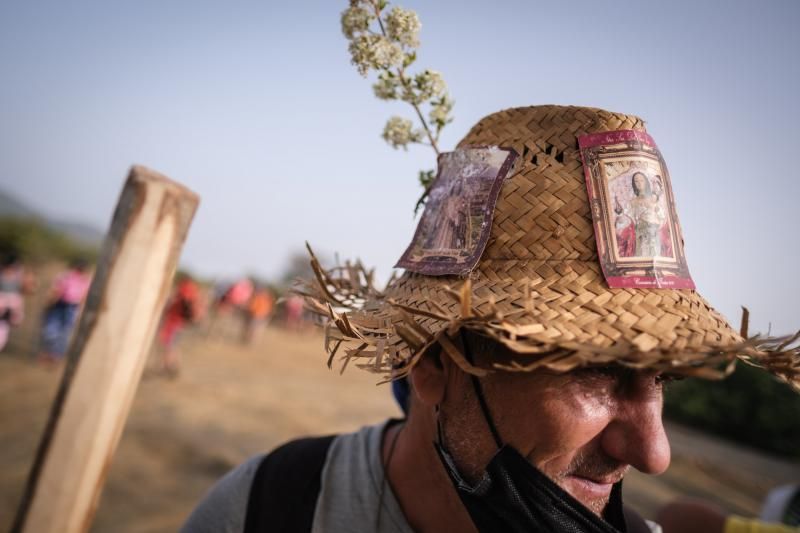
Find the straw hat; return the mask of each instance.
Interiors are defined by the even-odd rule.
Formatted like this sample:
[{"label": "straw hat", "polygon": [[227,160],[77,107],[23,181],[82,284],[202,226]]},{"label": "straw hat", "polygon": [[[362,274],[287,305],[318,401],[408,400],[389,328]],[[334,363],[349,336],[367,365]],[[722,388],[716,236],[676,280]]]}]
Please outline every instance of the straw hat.
[{"label": "straw hat", "polygon": [[[645,130],[644,121],[637,117],[585,107],[538,106],[508,109],[488,116],[478,122],[458,145],[511,147],[519,156],[500,189],[487,242],[479,261],[467,275],[426,275],[407,271],[391,280],[383,293],[373,286],[372,275],[360,263],[346,264],[326,272],[311,253],[316,279],[298,289],[306,298],[307,308],[327,318],[326,343],[330,365],[337,354],[343,358],[343,369],[349,362],[391,378],[407,374],[429,347],[437,343],[465,371],[480,375],[493,370],[529,371],[542,367],[565,372],[581,366],[619,364],[718,379],[732,371],[736,359],[765,368],[800,388],[800,350],[797,346],[798,334],[791,338],[747,338],[747,314],[738,333],[695,289],[610,288],[600,267],[578,137],[588,134],[624,130]],[[498,341],[519,357],[495,362],[492,368],[478,368],[466,360],[452,339],[463,328]]]}]

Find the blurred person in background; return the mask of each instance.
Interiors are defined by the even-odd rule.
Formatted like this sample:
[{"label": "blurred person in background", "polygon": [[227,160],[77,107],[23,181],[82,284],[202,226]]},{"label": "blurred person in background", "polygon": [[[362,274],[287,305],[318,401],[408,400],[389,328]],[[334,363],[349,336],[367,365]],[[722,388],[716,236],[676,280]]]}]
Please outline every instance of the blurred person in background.
[{"label": "blurred person in background", "polygon": [[304,303],[302,298],[296,295],[292,295],[285,299],[285,315],[287,328],[296,332],[302,329],[304,325],[304,319],[303,315],[304,309]]},{"label": "blurred person in background", "polygon": [[24,294],[30,291],[33,285],[33,277],[26,269],[15,253],[10,253],[3,258],[0,268],[0,352],[4,349],[8,341],[11,327],[20,325],[24,317]]},{"label": "blurred person in background", "polygon": [[253,282],[247,278],[243,278],[231,285],[224,298],[225,302],[229,305],[240,310],[245,309],[253,293],[254,287]]},{"label": "blurred person in background", "polygon": [[177,377],[180,370],[180,353],[176,348],[176,343],[180,334],[187,325],[197,322],[202,314],[202,305],[199,287],[188,274],[179,273],[176,277],[175,288],[167,303],[158,334],[158,340],[161,353],[160,370],[170,377]]},{"label": "blurred person in background", "polygon": [[[232,328],[238,333],[245,327],[248,314],[247,306],[253,294],[254,286],[252,281],[247,278],[243,278],[231,284],[215,302],[213,317],[208,329],[208,334],[216,337],[219,333],[224,338],[230,338],[232,334]],[[235,328],[237,322],[241,322],[241,327]]]},{"label": "blurred person in background", "polygon": [[263,328],[268,322],[272,312],[274,304],[274,298],[269,290],[265,287],[257,287],[254,292],[247,306],[247,313],[245,326],[243,330],[243,343],[249,345],[256,341]]},{"label": "blurred person in background", "polygon": [[91,281],[87,262],[83,260],[75,260],[66,271],[57,277],[53,285],[49,299],[49,303],[45,309],[41,335],[42,349],[39,356],[40,363],[50,366],[60,361],[66,352],[71,334],[81,307],[87,295]]},{"label": "blurred person in background", "polygon": [[226,298],[230,285],[226,282],[222,280],[218,280],[213,283],[210,296],[209,317],[208,323],[206,329],[206,336],[209,337],[217,334],[219,329],[218,321],[229,313],[230,307]]}]

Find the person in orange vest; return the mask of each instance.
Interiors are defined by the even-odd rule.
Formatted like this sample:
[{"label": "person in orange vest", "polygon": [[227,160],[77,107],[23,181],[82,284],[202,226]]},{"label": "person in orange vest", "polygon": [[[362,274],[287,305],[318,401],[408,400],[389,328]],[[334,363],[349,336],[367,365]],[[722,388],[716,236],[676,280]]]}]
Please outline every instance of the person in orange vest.
[{"label": "person in orange vest", "polygon": [[274,305],[274,298],[269,290],[265,287],[257,287],[254,292],[247,305],[246,312],[246,321],[243,330],[243,344],[251,344],[257,339],[259,334],[270,318]]}]

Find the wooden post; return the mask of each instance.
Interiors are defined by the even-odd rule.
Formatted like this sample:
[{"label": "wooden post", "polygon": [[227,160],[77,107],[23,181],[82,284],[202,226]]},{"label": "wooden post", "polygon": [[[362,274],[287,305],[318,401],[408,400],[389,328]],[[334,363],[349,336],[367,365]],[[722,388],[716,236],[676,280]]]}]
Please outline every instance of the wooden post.
[{"label": "wooden post", "polygon": [[30,533],[64,532],[87,532],[92,521],[106,473],[123,429],[163,309],[168,297],[181,249],[200,198],[188,189],[147,168],[134,165],[124,186],[107,235],[82,315],[68,352],[64,374],[33,464],[12,531]]}]

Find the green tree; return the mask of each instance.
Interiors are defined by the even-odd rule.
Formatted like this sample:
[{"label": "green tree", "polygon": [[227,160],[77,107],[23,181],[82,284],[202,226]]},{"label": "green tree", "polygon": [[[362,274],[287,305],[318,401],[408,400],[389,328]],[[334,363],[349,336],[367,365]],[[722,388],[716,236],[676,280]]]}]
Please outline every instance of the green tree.
[{"label": "green tree", "polygon": [[688,379],[671,385],[665,395],[665,417],[769,452],[800,459],[800,396],[787,385],[762,370],[740,364],[735,372],[727,379],[717,382],[694,379]]},{"label": "green tree", "polygon": [[14,254],[24,261],[29,263],[38,264],[49,261],[58,260],[69,262],[77,260],[84,260],[88,262],[96,262],[98,251],[94,248],[76,243],[65,235],[47,227],[41,222],[37,220],[12,217],[0,217],[0,255]]}]

